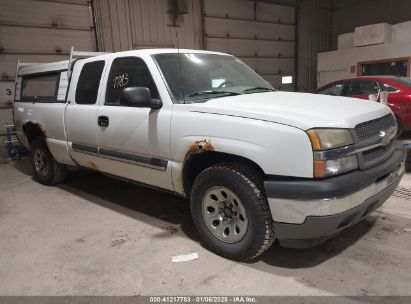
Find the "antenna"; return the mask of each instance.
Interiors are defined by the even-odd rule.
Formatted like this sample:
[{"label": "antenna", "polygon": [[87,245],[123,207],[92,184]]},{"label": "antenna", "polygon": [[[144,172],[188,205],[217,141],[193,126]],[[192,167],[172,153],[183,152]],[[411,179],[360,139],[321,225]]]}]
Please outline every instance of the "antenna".
[{"label": "antenna", "polygon": [[177,25],[174,26],[174,27],[176,39],[177,52],[178,56],[179,65],[180,73],[180,77],[182,93],[184,104],[186,103],[185,101],[184,84],[182,69],[181,56],[179,42],[178,36]]},{"label": "antenna", "polygon": [[180,72],[181,88],[183,91],[183,98],[185,104],[184,84],[183,79],[181,57],[178,35],[177,27],[181,26],[177,24],[178,18],[181,15],[188,14],[188,11],[186,5],[184,5],[181,1],[177,0],[169,0],[169,9],[167,12],[171,17],[172,24],[169,24],[169,26],[173,27],[175,31],[176,41],[177,52],[178,56]]}]

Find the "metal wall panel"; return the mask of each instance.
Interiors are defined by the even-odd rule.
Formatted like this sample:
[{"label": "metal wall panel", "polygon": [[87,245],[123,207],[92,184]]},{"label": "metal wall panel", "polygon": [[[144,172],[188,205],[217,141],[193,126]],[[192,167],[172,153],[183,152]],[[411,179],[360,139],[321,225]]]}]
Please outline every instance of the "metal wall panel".
[{"label": "metal wall panel", "polygon": [[298,43],[297,52],[298,56],[297,69],[297,91],[306,92],[314,92],[317,87],[317,53],[324,52],[330,50],[331,44],[331,8],[329,0],[300,0],[297,10],[298,10]]},{"label": "metal wall panel", "polygon": [[137,46],[152,46],[173,47],[174,43],[173,36],[176,36],[172,29],[168,25],[169,21],[169,17],[167,14],[167,1],[155,0],[150,2],[146,0],[146,1],[130,1],[130,7],[134,17],[131,21],[132,23],[132,28],[134,29],[132,37],[133,39],[133,43]]},{"label": "metal wall panel", "polygon": [[275,5],[267,3],[257,2],[257,20],[272,22],[277,22],[281,24],[289,24],[293,25],[295,22],[295,13],[294,8],[289,6]]},{"label": "metal wall panel", "polygon": [[231,19],[227,19],[223,22],[218,18],[207,17],[206,19],[207,37],[217,37],[226,38],[228,35],[235,38],[259,39],[276,40],[283,40],[294,41],[295,37],[295,31],[293,26],[278,24],[264,23],[254,22],[250,27],[250,21]]},{"label": "metal wall panel", "polygon": [[[2,53],[9,54],[44,54],[49,55],[61,53],[67,54],[72,46],[80,50],[94,50],[95,45],[93,32],[89,31],[58,29],[59,30],[54,29],[30,27],[8,26],[0,26],[1,47],[3,48]],[[47,37],[46,39],[42,39],[39,37]]]},{"label": "metal wall panel", "polygon": [[[2,110],[2,113],[7,113],[11,115],[11,113],[12,103],[14,99],[14,82],[8,81],[0,81],[0,110]],[[0,117],[0,126],[4,125],[10,121],[10,116],[8,120],[9,121],[6,121]]]},{"label": "metal wall panel", "polygon": [[261,75],[277,74],[282,75],[293,75],[295,70],[295,62],[294,58],[285,59],[283,58],[242,58],[243,61],[248,65],[254,68],[255,71]]},{"label": "metal wall panel", "polygon": [[215,38],[208,38],[207,43],[208,49],[211,50],[225,52],[235,55],[239,57],[251,57],[255,58],[262,57],[272,57],[274,63],[274,59],[285,58],[294,58],[294,42],[273,41],[244,39],[237,39]]},{"label": "metal wall panel", "polygon": [[187,14],[180,15],[177,20],[177,27],[170,26],[172,22],[169,12],[169,1],[165,0],[94,0],[100,51],[117,51],[144,48],[171,47],[189,48],[198,49],[202,47],[202,26],[200,0],[188,0],[184,1]]},{"label": "metal wall panel", "polygon": [[255,15],[254,10],[254,5],[253,1],[231,0],[223,0],[225,1],[217,0],[205,0],[204,2],[205,8],[205,12],[206,16],[212,16],[228,18],[240,18],[249,20],[253,20]]},{"label": "metal wall panel", "polygon": [[[21,0],[17,1],[7,0],[2,0],[0,3],[0,81],[14,80],[17,58],[21,58],[21,61],[35,60],[41,62],[55,61],[67,58],[67,55],[71,46],[84,51],[92,51],[96,49],[92,17],[90,8],[88,4],[87,0],[57,1]],[[23,54],[41,55],[43,56],[27,56]]]},{"label": "metal wall panel", "polygon": [[[4,94],[5,91],[10,90],[14,93],[14,82],[17,59],[24,62],[49,62],[67,59],[71,45],[79,50],[88,51],[94,51],[96,47],[91,9],[88,0],[0,0],[0,90],[0,107],[10,107],[10,101],[13,100],[13,95]],[[0,120],[0,125],[11,121],[11,116]],[[10,109],[6,109],[7,113],[11,114]]]},{"label": "metal wall panel", "polygon": [[0,3],[0,24],[2,25],[6,24],[22,26],[28,26],[68,28],[80,29],[88,31],[92,31],[93,24],[90,15],[90,11],[85,0],[84,5],[43,1],[21,0],[17,1],[13,0],[2,0]]},{"label": "metal wall panel", "polygon": [[248,64],[275,87],[285,90],[294,90],[294,85],[281,85],[281,76],[286,75],[295,76],[295,66],[294,62],[295,52],[295,12],[293,7],[266,3],[242,0],[205,0],[204,5],[204,28],[206,39],[206,49],[211,50],[225,52],[235,55]]},{"label": "metal wall panel", "polygon": [[96,28],[98,35],[99,50],[106,51],[114,51],[127,50],[131,49],[132,44],[130,22],[130,11],[128,5],[128,0],[95,0],[94,2],[96,21]]}]

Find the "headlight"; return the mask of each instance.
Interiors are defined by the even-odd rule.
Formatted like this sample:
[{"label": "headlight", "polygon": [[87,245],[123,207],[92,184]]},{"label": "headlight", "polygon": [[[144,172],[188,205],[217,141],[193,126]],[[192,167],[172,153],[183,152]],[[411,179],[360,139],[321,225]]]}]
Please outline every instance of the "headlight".
[{"label": "headlight", "polygon": [[310,139],[314,153],[314,178],[323,178],[340,174],[355,170],[358,168],[357,155],[352,155],[340,158],[330,159],[317,158],[315,153],[322,153],[316,151],[323,151],[351,145],[354,143],[350,130],[340,129],[312,129],[306,132]]},{"label": "headlight", "polygon": [[310,129],[307,133],[311,141],[312,146],[314,151],[318,151],[332,149],[349,145],[353,144],[353,139],[350,131],[343,129]]},{"label": "headlight", "polygon": [[356,155],[353,155],[345,157],[336,159],[326,160],[314,160],[314,178],[323,178],[331,176],[348,172],[354,170],[358,168],[358,164]]}]

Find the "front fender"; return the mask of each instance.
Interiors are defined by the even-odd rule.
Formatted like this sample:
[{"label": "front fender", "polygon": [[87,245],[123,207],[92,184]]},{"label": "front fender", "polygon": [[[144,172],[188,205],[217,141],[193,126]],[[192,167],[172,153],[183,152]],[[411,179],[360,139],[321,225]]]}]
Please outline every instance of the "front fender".
[{"label": "front fender", "polygon": [[[262,168],[265,174],[272,175],[308,178],[313,178],[313,155],[310,141],[307,135],[303,130],[286,125],[253,119],[204,113],[187,112],[173,114],[171,137],[172,153],[174,166],[173,175],[174,185],[180,185],[181,181],[179,177],[185,161],[190,155],[204,151],[216,151],[243,157],[252,161]],[[177,192],[181,186],[177,186]]]}]

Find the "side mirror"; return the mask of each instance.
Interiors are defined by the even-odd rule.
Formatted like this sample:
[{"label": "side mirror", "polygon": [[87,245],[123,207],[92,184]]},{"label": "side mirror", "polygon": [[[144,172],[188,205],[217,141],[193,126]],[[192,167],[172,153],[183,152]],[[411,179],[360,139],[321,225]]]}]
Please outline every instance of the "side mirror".
[{"label": "side mirror", "polygon": [[150,90],[146,87],[129,87],[123,89],[120,94],[120,105],[131,107],[140,107],[145,108],[160,109],[162,106],[162,102],[158,99],[153,99]]}]

